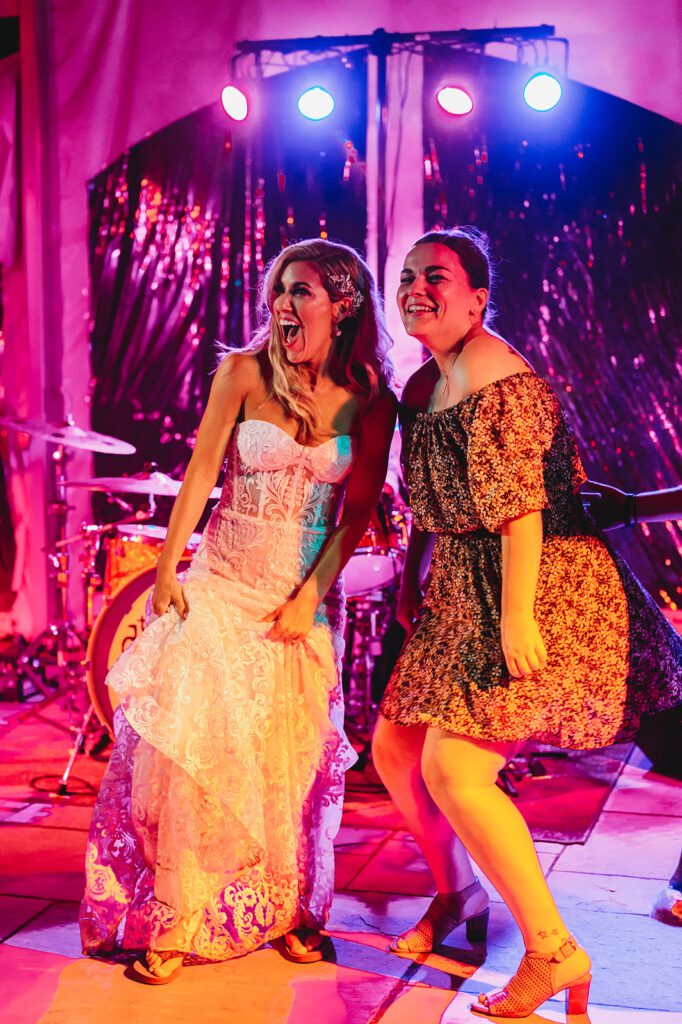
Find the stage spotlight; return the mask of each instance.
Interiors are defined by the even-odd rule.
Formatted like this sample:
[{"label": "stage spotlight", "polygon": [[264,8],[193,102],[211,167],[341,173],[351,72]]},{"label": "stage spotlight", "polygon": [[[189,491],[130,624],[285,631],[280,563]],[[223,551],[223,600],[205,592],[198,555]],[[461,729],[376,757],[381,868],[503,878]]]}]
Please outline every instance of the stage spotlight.
[{"label": "stage spotlight", "polygon": [[463,89],[459,87],[449,86],[445,86],[439,90],[436,97],[437,101],[441,108],[449,114],[459,116],[465,115],[471,112],[473,108],[473,101],[470,95]]},{"label": "stage spotlight", "polygon": [[244,121],[248,114],[248,101],[246,95],[239,89],[232,85],[228,85],[222,90],[221,97],[222,106],[229,117],[236,121]]},{"label": "stage spotlight", "polygon": [[547,111],[556,106],[561,98],[562,90],[560,82],[552,75],[542,72],[532,76],[525,86],[523,95],[526,103],[532,109],[538,111]]},{"label": "stage spotlight", "polygon": [[298,99],[298,108],[301,114],[307,118],[316,121],[321,120],[327,117],[333,112],[335,104],[332,96],[326,89],[316,86],[305,91]]}]

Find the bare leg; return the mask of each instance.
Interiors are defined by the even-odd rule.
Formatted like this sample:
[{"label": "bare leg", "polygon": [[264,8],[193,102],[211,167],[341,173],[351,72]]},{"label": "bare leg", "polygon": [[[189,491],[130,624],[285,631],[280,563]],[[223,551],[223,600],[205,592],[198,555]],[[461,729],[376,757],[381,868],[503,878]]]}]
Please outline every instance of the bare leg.
[{"label": "bare leg", "polygon": [[424,778],[430,792],[470,853],[500,893],[520,928],[527,950],[541,953],[552,952],[568,933],[547,885],[530,835],[524,819],[509,797],[496,786],[497,775],[513,751],[512,745],[488,743],[430,728],[424,742],[422,763]]},{"label": "bare leg", "polygon": [[373,747],[374,763],[396,806],[400,810],[423,853],[434,877],[438,893],[421,919],[392,942],[389,949],[404,956],[432,951],[460,922],[467,921],[467,934],[472,942],[484,941],[487,928],[488,895],[475,878],[466,850],[429,793],[421,774],[421,761],[426,727],[396,725],[380,716],[374,736]]},{"label": "bare leg", "polygon": [[401,726],[379,716],[374,734],[372,751],[374,764],[396,807],[406,820],[409,829],[419,846],[433,875],[438,891],[442,893],[456,892],[470,885],[475,879],[466,850],[455,834],[450,824],[433,799],[422,777],[422,753],[427,730],[425,726]]}]

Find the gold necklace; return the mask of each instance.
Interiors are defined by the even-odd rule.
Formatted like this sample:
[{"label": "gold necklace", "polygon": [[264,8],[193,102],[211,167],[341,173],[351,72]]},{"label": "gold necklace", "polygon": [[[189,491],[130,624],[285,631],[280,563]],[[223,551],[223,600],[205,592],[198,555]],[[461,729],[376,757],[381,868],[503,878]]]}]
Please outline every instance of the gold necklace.
[{"label": "gold necklace", "polygon": [[441,399],[445,398],[449,393],[449,380],[455,364],[464,347],[462,343],[454,355],[450,368],[444,375],[443,384],[440,395]]}]

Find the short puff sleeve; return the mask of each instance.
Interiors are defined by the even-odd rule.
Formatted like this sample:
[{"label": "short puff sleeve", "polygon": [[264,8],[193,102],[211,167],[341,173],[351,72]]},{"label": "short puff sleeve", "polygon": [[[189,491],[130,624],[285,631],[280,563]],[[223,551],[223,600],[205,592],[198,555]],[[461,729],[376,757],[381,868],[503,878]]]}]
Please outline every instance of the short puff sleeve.
[{"label": "short puff sleeve", "polygon": [[491,532],[499,532],[506,521],[550,506],[546,485],[547,461],[553,454],[557,435],[564,423],[559,403],[548,384],[533,373],[518,373],[485,386],[479,394],[469,432],[467,451],[468,484],[474,505],[484,527]]}]

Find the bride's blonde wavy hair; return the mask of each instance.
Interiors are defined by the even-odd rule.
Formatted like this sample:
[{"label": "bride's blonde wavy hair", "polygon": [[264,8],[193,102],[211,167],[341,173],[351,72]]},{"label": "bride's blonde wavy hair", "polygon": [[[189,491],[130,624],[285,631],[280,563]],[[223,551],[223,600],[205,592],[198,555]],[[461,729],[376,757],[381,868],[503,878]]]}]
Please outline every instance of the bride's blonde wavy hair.
[{"label": "bride's blonde wavy hair", "polygon": [[334,281],[347,275],[363,299],[356,312],[351,312],[339,322],[340,335],[335,338],[330,365],[330,376],[335,383],[360,396],[369,405],[393,380],[393,367],[388,355],[392,343],[386,324],[382,305],[371,273],[362,258],[351,248],[343,244],[320,239],[308,239],[291,245],[270,261],[265,271],[260,291],[261,307],[260,324],[251,341],[242,351],[267,354],[269,367],[263,367],[270,395],[280,402],[287,416],[298,421],[297,439],[304,444],[319,437],[319,425],[311,379],[287,359],[283,345],[284,333],[272,311],[277,289],[286,266],[295,262],[308,262],[315,266],[332,301],[336,302],[348,296],[341,293]]}]

